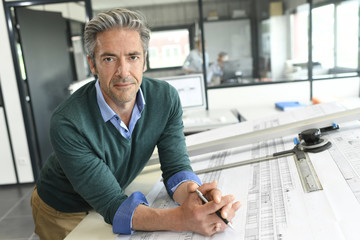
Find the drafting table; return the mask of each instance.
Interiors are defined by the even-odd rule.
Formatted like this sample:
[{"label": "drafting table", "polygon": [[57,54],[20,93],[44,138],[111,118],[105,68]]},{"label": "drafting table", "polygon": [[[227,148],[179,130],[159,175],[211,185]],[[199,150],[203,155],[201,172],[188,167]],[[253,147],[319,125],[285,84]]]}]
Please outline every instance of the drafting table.
[{"label": "drafting table", "polygon": [[[112,233],[111,226],[104,223],[102,217],[95,213],[90,213],[66,239],[246,239],[327,239],[347,239],[359,239],[360,231],[360,122],[358,120],[340,123],[340,129],[324,135],[334,144],[331,148],[321,153],[308,153],[323,188],[320,192],[304,193],[293,157],[286,157],[212,172],[199,175],[203,182],[218,180],[218,186],[224,194],[234,194],[235,198],[243,204],[233,221],[236,232],[229,229],[210,238],[189,232],[178,233],[174,232],[137,232],[131,236],[117,236]],[[190,147],[205,140],[212,141],[226,136],[226,134],[239,135],[263,129],[269,129],[344,110],[344,107],[338,104],[321,104],[256,120],[244,122],[205,132],[187,137],[187,145]],[[294,146],[292,140],[298,133],[272,139],[268,136],[264,136],[266,140],[219,151],[202,154],[190,157],[194,171],[266,155],[275,152],[289,149]],[[155,184],[147,196],[149,203],[154,207],[160,206],[175,207],[174,203],[168,197],[161,181],[155,181],[161,174],[155,173],[146,173]]]}]

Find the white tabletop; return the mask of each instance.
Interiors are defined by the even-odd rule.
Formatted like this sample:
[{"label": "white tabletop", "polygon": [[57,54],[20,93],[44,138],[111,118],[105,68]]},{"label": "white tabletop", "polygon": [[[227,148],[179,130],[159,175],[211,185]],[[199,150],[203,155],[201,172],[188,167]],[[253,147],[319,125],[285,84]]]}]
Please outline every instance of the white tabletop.
[{"label": "white tabletop", "polygon": [[[112,226],[105,223],[102,216],[95,212],[91,212],[67,237],[66,239],[69,240],[73,239],[80,240],[84,239],[88,240],[95,239],[116,239],[117,235],[112,233]],[[147,166],[143,171],[125,191],[128,195],[135,191],[140,191],[147,195],[150,191],[154,185],[159,179],[161,175],[159,164],[154,164],[156,165]],[[278,112],[273,104],[271,104],[271,109],[267,108],[266,114],[272,115]],[[195,135],[190,135],[188,141],[190,145],[197,141],[197,134]],[[248,116],[251,116],[251,109],[249,109]],[[205,133],[199,135],[207,136],[207,132],[203,132]],[[229,130],[233,128],[233,126],[229,126]],[[265,113],[264,111],[260,115]],[[238,110],[241,112],[241,109]],[[357,106],[359,105],[355,104]]]}]

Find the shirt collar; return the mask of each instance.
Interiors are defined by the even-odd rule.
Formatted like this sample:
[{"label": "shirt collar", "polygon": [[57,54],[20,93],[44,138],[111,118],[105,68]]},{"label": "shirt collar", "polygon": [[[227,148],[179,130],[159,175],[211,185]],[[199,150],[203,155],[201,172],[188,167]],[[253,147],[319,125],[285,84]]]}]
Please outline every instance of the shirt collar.
[{"label": "shirt collar", "polygon": [[[115,116],[118,116],[111,108],[106,102],[102,93],[101,88],[100,90],[99,80],[97,80],[95,84],[96,89],[97,101],[99,107],[104,121],[106,122],[108,121]],[[141,89],[140,87],[136,97],[136,104],[138,108],[140,113],[143,111],[145,104],[145,100]]]}]

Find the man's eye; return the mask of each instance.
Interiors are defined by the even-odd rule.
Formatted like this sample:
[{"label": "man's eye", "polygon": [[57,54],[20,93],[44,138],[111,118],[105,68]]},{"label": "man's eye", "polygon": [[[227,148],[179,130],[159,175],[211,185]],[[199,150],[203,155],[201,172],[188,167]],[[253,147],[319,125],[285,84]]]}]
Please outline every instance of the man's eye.
[{"label": "man's eye", "polygon": [[136,60],[139,59],[139,56],[130,56],[131,61],[132,60]]},{"label": "man's eye", "polygon": [[105,63],[106,62],[110,62],[113,61],[113,58],[109,57],[108,57],[104,58]]}]

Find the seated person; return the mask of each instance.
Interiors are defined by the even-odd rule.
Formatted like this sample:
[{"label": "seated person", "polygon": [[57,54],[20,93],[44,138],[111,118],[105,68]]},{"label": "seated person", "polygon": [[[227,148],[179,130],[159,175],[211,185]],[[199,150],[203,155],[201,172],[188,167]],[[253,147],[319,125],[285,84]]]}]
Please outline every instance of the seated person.
[{"label": "seated person", "polygon": [[223,64],[224,62],[229,60],[228,54],[225,52],[220,52],[218,55],[217,61],[211,65],[210,66],[207,75],[207,83],[212,85],[219,84],[220,84],[220,80],[223,75]]}]

